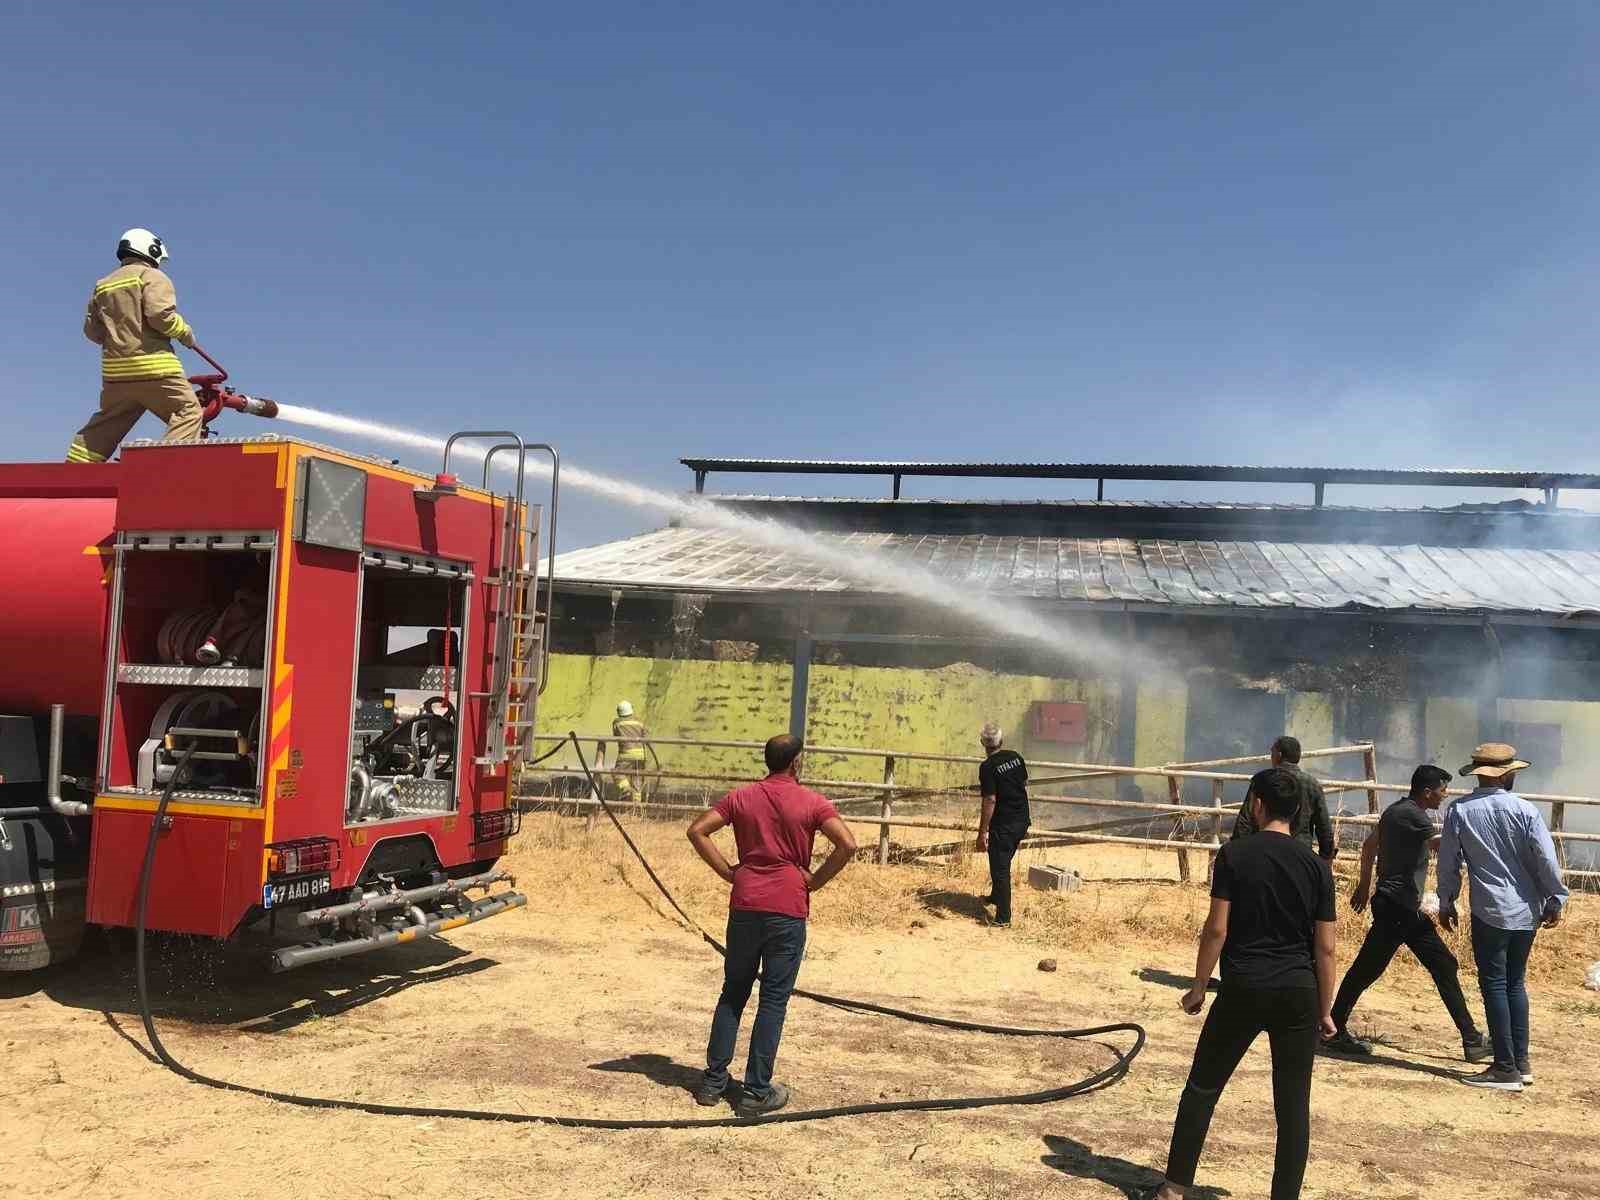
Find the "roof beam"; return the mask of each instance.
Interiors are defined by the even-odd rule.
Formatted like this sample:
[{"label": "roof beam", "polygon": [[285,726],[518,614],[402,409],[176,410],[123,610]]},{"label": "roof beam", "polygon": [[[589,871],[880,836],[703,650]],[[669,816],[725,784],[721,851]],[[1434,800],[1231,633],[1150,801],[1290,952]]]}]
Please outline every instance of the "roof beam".
[{"label": "roof beam", "polygon": [[1166,464],[1066,463],[998,463],[935,461],[800,460],[724,458],[684,458],[679,461],[694,472],[697,491],[703,491],[706,476],[712,473],[887,476],[896,481],[906,477],[1072,479],[1103,480],[1311,483],[1320,491],[1326,484],[1349,484],[1534,489],[1550,494],[1561,488],[1600,490],[1600,474],[1590,473],[1475,469],[1384,469],[1349,467],[1266,467]]}]

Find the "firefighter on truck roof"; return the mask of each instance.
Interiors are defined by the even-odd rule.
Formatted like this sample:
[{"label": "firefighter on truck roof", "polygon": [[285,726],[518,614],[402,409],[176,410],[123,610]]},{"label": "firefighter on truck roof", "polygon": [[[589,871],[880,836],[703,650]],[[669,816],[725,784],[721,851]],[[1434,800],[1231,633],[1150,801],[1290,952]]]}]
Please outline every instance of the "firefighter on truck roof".
[{"label": "firefighter on truck roof", "polygon": [[124,233],[117,247],[118,268],[97,282],[86,309],[84,335],[102,349],[102,385],[99,409],[75,435],[67,454],[67,462],[96,463],[107,461],[146,410],[167,423],[166,441],[197,441],[202,427],[202,410],[170,340],[194,347],[194,330],[178,311],[173,283],[158,267],[169,256],[162,240],[146,229],[134,228]]},{"label": "firefighter on truck roof", "polygon": [[[617,705],[612,731],[618,742],[613,779],[613,796],[620,801],[642,801],[644,797],[644,774],[647,768],[647,746],[651,755],[655,752],[649,745],[647,727],[635,717],[634,710],[629,700],[622,700]],[[601,740],[597,748],[598,765],[604,768],[607,742]]]}]

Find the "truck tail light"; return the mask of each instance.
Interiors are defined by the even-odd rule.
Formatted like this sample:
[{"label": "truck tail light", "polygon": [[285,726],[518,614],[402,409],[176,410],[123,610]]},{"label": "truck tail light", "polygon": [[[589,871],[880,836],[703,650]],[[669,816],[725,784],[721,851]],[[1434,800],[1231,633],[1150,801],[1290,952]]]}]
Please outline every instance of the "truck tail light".
[{"label": "truck tail light", "polygon": [[274,876],[290,876],[314,872],[331,872],[339,866],[341,856],[338,842],[333,838],[315,837],[271,844],[267,847],[268,855],[267,864],[268,874]]},{"label": "truck tail light", "polygon": [[501,840],[514,836],[520,828],[520,810],[504,809],[474,814],[474,843],[480,843]]}]

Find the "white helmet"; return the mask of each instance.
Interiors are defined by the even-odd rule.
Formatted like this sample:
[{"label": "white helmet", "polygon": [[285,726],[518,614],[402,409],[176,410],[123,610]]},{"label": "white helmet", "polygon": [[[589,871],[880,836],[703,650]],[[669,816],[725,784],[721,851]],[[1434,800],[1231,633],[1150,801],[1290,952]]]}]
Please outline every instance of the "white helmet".
[{"label": "white helmet", "polygon": [[617,704],[616,711],[618,717],[623,719],[631,717],[635,714],[630,701],[624,700]]},{"label": "white helmet", "polygon": [[130,255],[142,258],[158,266],[168,258],[168,253],[162,240],[149,230],[142,228],[132,228],[123,233],[119,242],[117,252],[119,259]]}]

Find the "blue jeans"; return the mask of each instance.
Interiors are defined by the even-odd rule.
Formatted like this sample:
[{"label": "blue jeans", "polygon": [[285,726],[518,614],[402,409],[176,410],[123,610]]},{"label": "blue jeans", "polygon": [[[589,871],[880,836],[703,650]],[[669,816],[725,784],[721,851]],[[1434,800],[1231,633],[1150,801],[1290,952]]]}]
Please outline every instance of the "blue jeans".
[{"label": "blue jeans", "polygon": [[1509,1070],[1529,1060],[1529,1005],[1525,982],[1525,969],[1537,930],[1502,930],[1472,916],[1472,944],[1486,1016],[1494,1049],[1495,1068]]},{"label": "blue jeans", "polygon": [[806,920],[774,913],[732,910],[727,924],[724,982],[714,1015],[707,1051],[706,1084],[719,1088],[726,1086],[742,1014],[759,971],[761,982],[757,1013],[751,1035],[744,1081],[745,1092],[754,1100],[766,1100],[770,1094],[774,1064],[783,1029],[787,1004],[796,982],[805,947]]}]

